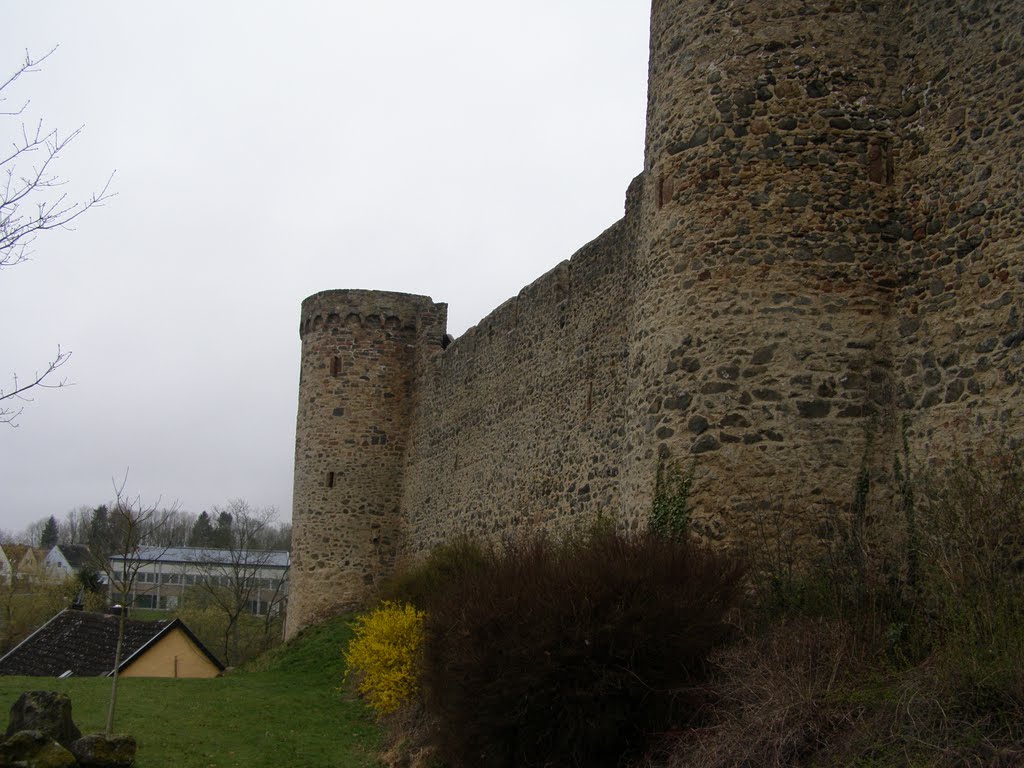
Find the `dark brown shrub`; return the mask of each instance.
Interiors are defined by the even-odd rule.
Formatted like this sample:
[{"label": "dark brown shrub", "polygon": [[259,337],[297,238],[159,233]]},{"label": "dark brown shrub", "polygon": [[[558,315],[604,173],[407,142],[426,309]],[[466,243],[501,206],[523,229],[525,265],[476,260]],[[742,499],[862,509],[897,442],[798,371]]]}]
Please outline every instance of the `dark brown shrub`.
[{"label": "dark brown shrub", "polygon": [[778,624],[761,637],[749,638],[713,654],[715,669],[710,686],[716,697],[703,724],[684,733],[666,735],[669,757],[657,763],[668,768],[727,768],[746,765],[770,768],[849,763],[816,760],[834,753],[835,743],[847,738],[847,733],[858,725],[862,714],[859,706],[843,700],[841,693],[853,677],[871,668],[875,649],[863,646],[859,635],[843,622],[814,619],[799,619]]},{"label": "dark brown shrub", "polygon": [[683,542],[644,536],[632,538],[604,533],[559,546],[541,539],[510,547],[428,601],[424,681],[427,711],[437,719],[440,754],[455,766],[616,766],[628,752],[642,747],[652,733],[693,716],[695,684],[704,679],[706,655],[730,633],[724,616],[740,596],[744,569],[737,559]]},{"label": "dark brown shrub", "polygon": [[414,604],[417,608],[425,609],[430,596],[444,591],[452,584],[472,578],[475,571],[491,558],[490,548],[467,537],[460,537],[434,548],[423,561],[400,565],[395,574],[382,583],[377,595],[380,600]]}]

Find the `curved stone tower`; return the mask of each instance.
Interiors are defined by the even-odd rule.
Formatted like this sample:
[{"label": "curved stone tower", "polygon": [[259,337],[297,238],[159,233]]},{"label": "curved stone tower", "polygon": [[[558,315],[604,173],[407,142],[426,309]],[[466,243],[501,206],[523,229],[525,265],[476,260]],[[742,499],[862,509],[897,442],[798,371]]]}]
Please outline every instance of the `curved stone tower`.
[{"label": "curved stone tower", "polygon": [[[708,538],[747,541],[761,534],[767,511],[780,516],[799,508],[804,536],[812,534],[815,518],[851,500],[858,472],[884,435],[891,437],[892,363],[887,337],[895,284],[893,239],[887,231],[901,169],[892,162],[898,148],[899,89],[892,80],[898,52],[892,42],[893,4],[884,2],[829,4],[788,0],[778,3],[657,0],[653,3],[642,233],[638,251],[631,347],[633,387],[629,461],[624,497],[627,514],[642,517],[648,511],[658,453],[686,461],[697,455],[695,524]],[[801,498],[781,498],[783,489],[801,489]]]},{"label": "curved stone tower", "polygon": [[302,344],[296,441],[291,584],[286,634],[290,638],[301,628],[358,603],[372,584],[392,566],[398,545],[401,486],[413,382],[421,355],[441,348],[446,319],[446,306],[423,296],[363,290],[336,290],[318,293],[303,301],[299,328]]},{"label": "curved stone tower", "polygon": [[1019,147],[1024,138],[1024,9],[1019,4],[865,1],[825,4],[804,0],[771,3],[653,0],[645,170],[631,331],[631,422],[623,498],[627,517],[642,518],[649,506],[656,456],[696,457],[696,525],[708,538],[750,542],[785,527],[797,538],[813,538],[822,518],[851,505],[859,478],[869,480],[875,510],[891,492],[894,461],[906,441],[913,464],[948,460],[998,440],[1019,445],[1024,329],[1024,197]]}]

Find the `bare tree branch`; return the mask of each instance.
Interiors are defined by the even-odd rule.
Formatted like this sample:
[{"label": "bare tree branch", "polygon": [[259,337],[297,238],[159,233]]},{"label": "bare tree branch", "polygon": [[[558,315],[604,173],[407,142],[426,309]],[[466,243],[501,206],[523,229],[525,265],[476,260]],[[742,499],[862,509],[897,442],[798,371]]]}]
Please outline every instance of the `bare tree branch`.
[{"label": "bare tree branch", "polygon": [[[65,182],[51,169],[60,154],[81,134],[82,126],[63,135],[56,130],[46,130],[41,119],[31,130],[23,122],[17,137],[0,160],[0,269],[24,262],[31,254],[29,248],[38,233],[58,228],[68,228],[73,221],[91,208],[100,206],[116,194],[110,191],[113,173],[101,189],[83,200],[73,201],[59,189]],[[24,75],[38,71],[38,66],[54,52],[55,48],[36,60],[26,51],[24,60],[11,76],[0,86],[0,103],[6,100],[4,91]],[[30,102],[26,101],[17,111],[0,113],[9,117],[21,116]]]},{"label": "bare tree branch", "polygon": [[35,388],[50,389],[57,389],[73,385],[65,378],[54,381],[51,377],[54,372],[65,364],[71,358],[71,352],[65,352],[58,346],[56,356],[50,361],[42,372],[36,371],[34,375],[27,383],[19,380],[17,373],[12,374],[13,385],[9,391],[0,388],[0,424],[6,424],[12,427],[18,427],[17,420],[23,410],[23,406],[10,407],[2,402],[6,400],[13,400],[32,403],[33,399],[25,393]]},{"label": "bare tree branch", "polygon": [[[31,247],[39,233],[61,228],[71,230],[73,222],[85,212],[102,205],[117,193],[111,191],[113,172],[101,188],[84,199],[74,200],[62,188],[66,182],[53,170],[59,156],[82,132],[83,126],[63,134],[54,129],[46,129],[41,119],[31,127],[22,121],[7,149],[0,149],[0,270],[22,263],[32,257]],[[6,400],[32,401],[24,393],[34,388],[60,388],[68,385],[66,378],[55,383],[49,377],[69,359],[70,353],[61,351],[59,347],[57,354],[42,373],[22,384],[15,373],[13,388],[9,390],[0,389],[0,424],[15,426],[24,409],[1,404]],[[26,50],[21,64],[0,85],[0,106],[7,101],[8,89],[25,75],[39,71],[39,66],[56,51],[56,47],[36,59]],[[27,99],[17,109],[0,111],[0,117],[21,118],[30,103]]]},{"label": "bare tree branch", "polygon": [[[42,56],[33,60],[26,48],[24,61],[6,81],[0,85],[0,104],[6,101],[6,97],[2,96],[4,90],[18,79],[25,74],[31,73],[39,71],[38,66],[52,55],[56,51],[58,46],[54,46],[52,49]],[[21,114],[27,107],[29,103],[27,100],[16,112],[0,112],[0,116],[16,116]]]}]

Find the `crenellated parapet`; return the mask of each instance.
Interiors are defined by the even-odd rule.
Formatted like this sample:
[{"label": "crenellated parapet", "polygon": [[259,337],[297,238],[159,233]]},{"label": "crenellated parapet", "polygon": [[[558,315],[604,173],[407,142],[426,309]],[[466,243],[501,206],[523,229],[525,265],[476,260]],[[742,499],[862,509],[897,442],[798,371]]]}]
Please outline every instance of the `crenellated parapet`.
[{"label": "crenellated parapet", "polygon": [[[429,297],[393,292],[352,289],[339,289],[320,292],[309,297],[302,304],[299,332],[300,338],[304,338],[310,331],[327,331],[340,325],[355,326],[368,330],[379,329],[392,332],[428,332],[437,322],[438,313],[444,318],[446,305],[434,303]],[[437,346],[442,342],[436,339]]]}]

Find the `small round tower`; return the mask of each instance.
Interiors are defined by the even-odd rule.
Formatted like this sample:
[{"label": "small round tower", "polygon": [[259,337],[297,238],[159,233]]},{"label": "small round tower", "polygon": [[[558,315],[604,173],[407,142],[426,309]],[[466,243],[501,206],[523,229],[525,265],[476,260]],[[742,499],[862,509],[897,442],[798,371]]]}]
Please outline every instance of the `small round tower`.
[{"label": "small round tower", "polygon": [[286,637],[327,616],[358,604],[376,581],[392,567],[398,545],[404,455],[411,407],[411,392],[419,355],[441,348],[447,308],[424,296],[364,290],[333,290],[315,294],[303,301],[299,331],[302,344],[296,440],[291,587]]}]

